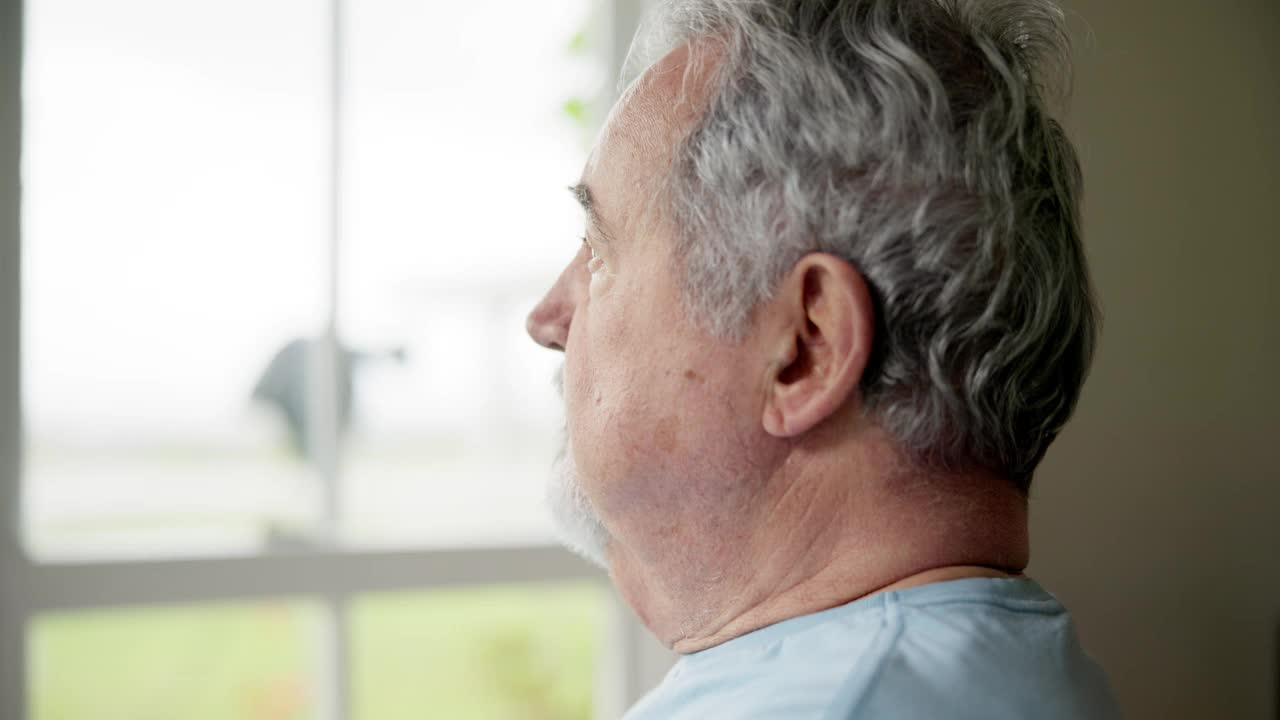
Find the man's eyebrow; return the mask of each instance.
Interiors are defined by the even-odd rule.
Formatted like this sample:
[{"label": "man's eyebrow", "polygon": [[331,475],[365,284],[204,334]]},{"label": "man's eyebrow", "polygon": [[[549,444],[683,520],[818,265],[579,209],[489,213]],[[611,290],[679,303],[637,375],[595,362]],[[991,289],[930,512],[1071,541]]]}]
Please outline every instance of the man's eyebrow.
[{"label": "man's eyebrow", "polygon": [[567,188],[582,207],[587,216],[589,223],[603,242],[607,244],[612,240],[612,236],[608,231],[607,226],[599,211],[594,197],[589,188],[585,183],[580,182]]}]

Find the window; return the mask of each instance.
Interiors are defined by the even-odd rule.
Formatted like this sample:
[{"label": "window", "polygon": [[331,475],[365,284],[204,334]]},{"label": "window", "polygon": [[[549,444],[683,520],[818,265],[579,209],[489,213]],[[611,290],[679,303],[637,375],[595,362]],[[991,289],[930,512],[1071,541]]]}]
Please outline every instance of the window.
[{"label": "window", "polygon": [[[276,600],[245,604],[222,604],[140,609],[135,608],[41,614],[30,625],[30,687],[33,718],[93,718],[97,720],[173,717],[195,720],[316,717],[322,708],[325,673],[317,661],[324,654],[327,618],[315,602]],[[452,588],[440,591],[365,595],[355,599],[343,630],[349,636],[351,717],[361,720],[390,720],[407,717],[480,718],[546,717],[561,720],[591,720],[605,597],[599,582]]]},{"label": "window", "polygon": [[191,720],[215,720],[219,718],[301,718],[315,714],[317,676],[314,659],[322,652],[318,642],[324,618],[314,603],[280,601],[251,605],[222,605],[156,609],[101,610],[64,615],[38,615],[29,626],[31,654],[29,665],[32,718],[114,718],[181,717]]},{"label": "window", "polygon": [[301,0],[208,2],[29,0],[26,12],[23,162],[22,348],[25,452],[22,531],[33,556],[49,560],[255,552],[275,528],[312,527],[321,521],[314,471],[289,451],[284,422],[252,407],[253,384],[278,345],[320,332],[327,319],[328,27],[325,5]]},{"label": "window", "polygon": [[[563,186],[575,179],[640,8],[639,0],[444,5],[396,0],[353,3],[164,1],[0,0],[0,220],[0,408],[0,569],[0,716],[48,717],[91,717],[160,715],[193,677],[212,677],[199,709],[210,717],[389,717],[372,699],[416,690],[376,686],[428,636],[445,648],[488,618],[499,632],[455,656],[482,670],[452,684],[458,689],[502,686],[488,711],[459,694],[453,701],[496,717],[506,702],[531,704],[557,716],[610,716],[649,685],[667,662],[617,610],[601,575],[552,545],[540,493],[561,422],[549,378],[558,359],[522,338],[522,316],[573,250],[580,218]],[[129,663],[91,650],[132,637]],[[564,643],[548,643],[537,624],[559,627]],[[209,651],[184,660],[180,650],[195,643]]]}]

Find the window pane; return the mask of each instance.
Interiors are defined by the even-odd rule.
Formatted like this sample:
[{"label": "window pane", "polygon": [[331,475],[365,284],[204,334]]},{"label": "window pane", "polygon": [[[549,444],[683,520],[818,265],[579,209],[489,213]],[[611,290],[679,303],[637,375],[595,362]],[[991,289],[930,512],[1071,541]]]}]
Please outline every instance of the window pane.
[{"label": "window pane", "polygon": [[476,588],[425,593],[368,596],[353,605],[352,630],[354,720],[393,720],[434,717],[456,720],[498,720],[521,719],[590,720],[597,654],[608,592],[598,584],[584,583],[557,586]]},{"label": "window pane", "polygon": [[28,461],[24,495],[26,540],[38,556],[156,555],[256,549],[265,539],[306,528],[317,516],[316,482],[291,446],[287,417],[269,402],[250,402],[270,358],[291,339],[312,335],[323,325],[327,282],[328,20],[326,4],[303,0],[119,0],[29,0],[25,72],[23,354]]},{"label": "window pane", "polygon": [[29,676],[33,720],[138,720],[142,718],[181,718],[185,720],[299,720],[314,717],[316,704],[314,660],[319,650],[322,616],[317,607],[305,604],[274,603],[257,606],[218,606],[172,609],[136,609],[38,616],[28,628],[31,644]]},{"label": "window pane", "polygon": [[367,0],[349,5],[345,243],[342,255],[341,330],[355,357],[355,408],[343,472],[347,536],[361,543],[487,544],[547,541],[551,535],[541,501],[544,478],[555,452],[560,409],[550,382],[559,357],[534,345],[524,333],[524,316],[580,245],[581,212],[565,188],[578,179],[607,85],[607,4],[593,0],[565,0],[549,3],[505,0],[483,3],[424,3],[413,0]]}]

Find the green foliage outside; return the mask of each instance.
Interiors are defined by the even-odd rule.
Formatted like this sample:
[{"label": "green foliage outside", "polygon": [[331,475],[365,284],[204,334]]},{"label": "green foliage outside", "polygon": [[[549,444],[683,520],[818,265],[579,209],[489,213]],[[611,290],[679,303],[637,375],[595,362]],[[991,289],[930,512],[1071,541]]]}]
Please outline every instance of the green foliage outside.
[{"label": "green foliage outside", "polygon": [[[456,720],[589,720],[604,591],[597,584],[584,584],[465,589],[361,598],[353,607],[351,641],[353,720],[444,719]],[[315,669],[321,616],[312,604],[282,602],[256,606],[211,606],[95,612],[40,617],[29,629],[31,655],[30,678],[34,720],[301,720],[316,717]]]},{"label": "green foliage outside", "polygon": [[[566,98],[561,104],[561,113],[575,127],[581,132],[585,145],[589,147],[594,137],[595,131],[603,119],[604,110],[603,99],[599,92],[585,96],[577,95]],[[564,45],[564,52],[569,56],[588,63],[599,62],[599,58],[592,56],[598,54],[596,31],[599,23],[596,14],[602,10],[598,6],[594,11],[583,18],[580,29],[575,32]]]},{"label": "green foliage outside", "polygon": [[31,645],[32,720],[195,720],[302,718],[308,709],[307,683],[308,621],[316,619],[304,606],[279,603],[255,607],[215,607],[114,611],[42,617],[29,629]]},{"label": "green foliage outside", "polygon": [[[524,587],[371,597],[354,608],[354,720],[419,720],[428,716],[460,720],[590,720],[598,642],[603,619],[605,592],[598,584],[585,583],[568,586]],[[395,687],[395,700],[386,696]]]}]

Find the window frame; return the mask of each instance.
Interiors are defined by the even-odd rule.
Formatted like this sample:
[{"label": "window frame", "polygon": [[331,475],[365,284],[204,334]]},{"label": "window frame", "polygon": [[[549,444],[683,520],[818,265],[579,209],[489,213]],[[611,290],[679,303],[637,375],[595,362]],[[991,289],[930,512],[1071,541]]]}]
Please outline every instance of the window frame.
[{"label": "window frame", "polygon": [[[23,479],[23,432],[21,406],[21,172],[24,0],[0,0],[0,718],[24,718],[28,707],[28,625],[37,614],[116,607],[303,597],[322,604],[328,621],[321,647],[323,697],[316,698],[319,719],[345,720],[351,709],[347,618],[352,601],[363,593],[489,584],[595,580],[605,585],[607,576],[560,548],[550,546],[444,549],[347,550],[323,543],[310,550],[239,556],[76,563],[35,561],[22,545],[21,483]],[[664,675],[674,656],[655,642],[613,593],[597,673],[596,718],[616,718]],[[619,77],[633,33],[650,0],[603,0],[611,5],[611,77]],[[343,0],[331,0],[335,58],[340,50]],[[334,63],[333,137],[340,131],[340,68]],[[334,143],[333,197],[341,191],[340,149]],[[333,253],[340,239],[333,237]]]}]

